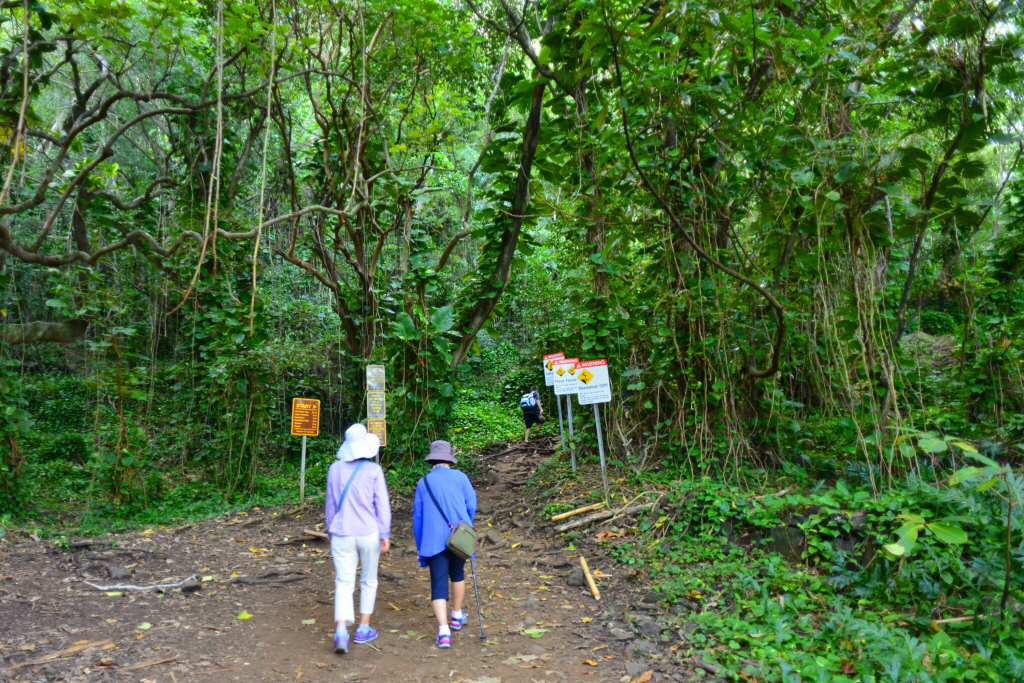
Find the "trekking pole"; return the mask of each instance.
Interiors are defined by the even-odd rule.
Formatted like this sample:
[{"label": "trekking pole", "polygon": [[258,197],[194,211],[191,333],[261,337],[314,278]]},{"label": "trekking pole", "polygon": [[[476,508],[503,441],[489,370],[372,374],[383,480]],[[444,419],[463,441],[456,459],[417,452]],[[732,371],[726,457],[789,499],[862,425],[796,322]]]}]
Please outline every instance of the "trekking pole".
[{"label": "trekking pole", "polygon": [[472,555],[470,558],[471,570],[476,598],[480,628],[481,635],[480,635],[482,644],[486,645],[486,637],[484,629],[481,605],[480,596],[478,587],[474,561]]}]

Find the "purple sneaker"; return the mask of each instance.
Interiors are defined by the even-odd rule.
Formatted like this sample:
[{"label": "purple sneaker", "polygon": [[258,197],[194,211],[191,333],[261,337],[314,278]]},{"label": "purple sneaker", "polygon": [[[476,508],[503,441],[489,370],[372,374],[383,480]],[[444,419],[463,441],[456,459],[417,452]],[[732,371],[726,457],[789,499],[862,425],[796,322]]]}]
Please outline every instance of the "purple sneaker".
[{"label": "purple sneaker", "polygon": [[346,629],[338,629],[335,634],[334,641],[334,650],[336,654],[347,654],[349,650],[349,635]]},{"label": "purple sneaker", "polygon": [[456,631],[460,630],[466,622],[467,620],[465,613],[458,617],[453,612],[450,623],[451,630]]},{"label": "purple sneaker", "polygon": [[378,637],[378,632],[368,626],[360,626],[356,631],[354,637],[354,643],[366,643],[375,639]]},{"label": "purple sneaker", "polygon": [[451,647],[451,639],[450,635],[446,634],[436,636],[436,642],[439,648],[446,649]]}]

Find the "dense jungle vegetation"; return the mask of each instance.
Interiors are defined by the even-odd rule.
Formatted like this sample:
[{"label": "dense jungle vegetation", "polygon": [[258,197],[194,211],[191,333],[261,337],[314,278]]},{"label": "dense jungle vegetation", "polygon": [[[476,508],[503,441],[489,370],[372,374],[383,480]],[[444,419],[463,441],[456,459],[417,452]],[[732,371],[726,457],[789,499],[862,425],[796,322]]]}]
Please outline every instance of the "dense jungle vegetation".
[{"label": "dense jungle vegetation", "polygon": [[[341,0],[7,0],[0,4],[0,141],[4,160],[0,207],[0,516],[8,527],[54,535],[135,523],[166,523],[254,502],[294,500],[299,440],[288,435],[288,408],[294,395],[323,400],[322,436],[311,440],[310,483],[321,486],[345,425],[365,418],[364,365],[387,366],[389,442],[381,457],[400,490],[433,438],[447,438],[464,450],[522,436],[516,397],[540,378],[543,353],[609,359],[616,396],[603,412],[615,491],[666,490],[666,503],[636,529],[636,543],[618,551],[676,604],[717,601],[690,621],[721,662],[760,665],[752,676],[776,680],[882,681],[1019,680],[1024,676],[1020,461],[1024,444],[1024,212],[1022,83],[1024,56],[1017,3],[1001,0],[766,0],[755,2],[576,0]],[[807,537],[796,564],[784,562],[766,546],[781,523]],[[577,407],[585,474],[597,459],[590,410]],[[538,485],[571,485],[565,459],[555,459]],[[753,545],[722,543],[745,530]]]}]

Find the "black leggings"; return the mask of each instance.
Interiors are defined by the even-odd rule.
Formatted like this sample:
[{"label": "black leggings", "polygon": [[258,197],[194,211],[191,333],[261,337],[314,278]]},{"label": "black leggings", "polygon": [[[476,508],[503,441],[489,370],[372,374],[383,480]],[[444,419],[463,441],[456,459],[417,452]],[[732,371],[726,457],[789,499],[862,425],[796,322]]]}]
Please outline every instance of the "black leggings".
[{"label": "black leggings", "polygon": [[441,553],[424,559],[430,570],[431,586],[431,600],[449,600],[449,582],[465,582],[465,574],[464,569],[466,561],[446,549]]}]

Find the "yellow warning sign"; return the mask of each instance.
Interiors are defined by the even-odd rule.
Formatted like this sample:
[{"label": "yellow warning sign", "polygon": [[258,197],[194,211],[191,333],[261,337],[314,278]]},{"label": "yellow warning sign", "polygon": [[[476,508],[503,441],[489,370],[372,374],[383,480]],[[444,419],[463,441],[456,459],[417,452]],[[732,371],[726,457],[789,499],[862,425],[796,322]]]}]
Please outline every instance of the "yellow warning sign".
[{"label": "yellow warning sign", "polygon": [[578,379],[588,385],[595,376],[589,371],[583,368],[583,371],[579,374]]},{"label": "yellow warning sign", "polygon": [[547,368],[548,370],[552,370],[554,367],[554,361],[552,360],[547,362]]},{"label": "yellow warning sign", "polygon": [[568,372],[571,374],[575,374],[576,369],[575,366],[571,366],[568,368]]},{"label": "yellow warning sign", "polygon": [[559,367],[554,371],[560,376],[561,376],[565,374],[565,368],[561,367]]}]

